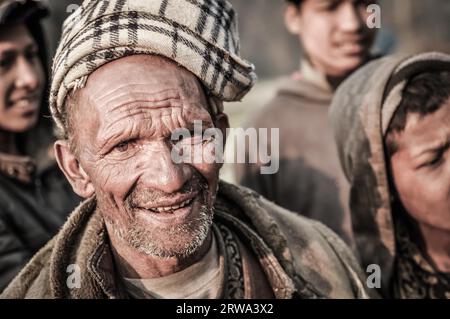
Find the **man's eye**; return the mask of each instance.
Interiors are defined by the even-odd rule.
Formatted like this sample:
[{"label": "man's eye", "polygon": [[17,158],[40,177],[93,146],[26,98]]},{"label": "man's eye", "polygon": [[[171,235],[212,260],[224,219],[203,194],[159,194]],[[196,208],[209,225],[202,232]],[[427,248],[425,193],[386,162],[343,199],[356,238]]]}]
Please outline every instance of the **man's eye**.
[{"label": "man's eye", "polygon": [[127,151],[130,147],[133,142],[132,140],[128,141],[125,141],[118,144],[114,147],[114,150],[122,153]]},{"label": "man's eye", "polygon": [[215,137],[216,136],[212,135],[201,133],[203,134],[197,134],[193,136],[193,144],[201,144],[203,145],[208,143],[214,141]]},{"label": "man's eye", "polygon": [[202,140],[202,143],[205,144],[211,142],[215,140],[215,136],[213,135],[209,135],[211,136],[204,136]]}]

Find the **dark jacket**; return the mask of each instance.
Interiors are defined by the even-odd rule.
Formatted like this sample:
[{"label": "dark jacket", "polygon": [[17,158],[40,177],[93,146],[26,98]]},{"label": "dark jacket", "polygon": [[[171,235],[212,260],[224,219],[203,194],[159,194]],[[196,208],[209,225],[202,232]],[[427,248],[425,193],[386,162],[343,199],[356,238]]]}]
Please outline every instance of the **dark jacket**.
[{"label": "dark jacket", "polygon": [[[13,176],[19,165],[29,165],[19,162],[21,158],[15,157],[4,159],[5,155],[0,155],[0,291],[4,289],[7,285],[34,254],[54,236],[65,221],[67,214],[67,210],[75,207],[79,200],[70,187],[65,178],[55,163],[33,176],[27,181],[21,180]],[[16,158],[16,163],[11,162]]]}]

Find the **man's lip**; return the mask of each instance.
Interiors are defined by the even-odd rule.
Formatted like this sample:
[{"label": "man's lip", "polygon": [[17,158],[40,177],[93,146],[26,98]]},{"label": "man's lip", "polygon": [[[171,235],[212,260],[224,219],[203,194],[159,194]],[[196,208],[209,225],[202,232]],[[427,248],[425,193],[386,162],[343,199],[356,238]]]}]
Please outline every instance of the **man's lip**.
[{"label": "man's lip", "polygon": [[193,208],[196,202],[195,200],[191,200],[191,202],[186,206],[175,210],[164,212],[155,212],[151,210],[141,209],[140,212],[142,218],[152,221],[152,223],[156,223],[162,225],[160,226],[175,225],[185,223],[186,219],[194,212]]},{"label": "man's lip", "polygon": [[188,201],[192,201],[198,194],[198,192],[194,192],[196,193],[178,195],[174,198],[172,198],[169,200],[162,200],[157,202],[153,202],[142,205],[140,205],[140,208],[148,210],[162,209],[166,209],[171,207],[175,207],[180,205]]}]

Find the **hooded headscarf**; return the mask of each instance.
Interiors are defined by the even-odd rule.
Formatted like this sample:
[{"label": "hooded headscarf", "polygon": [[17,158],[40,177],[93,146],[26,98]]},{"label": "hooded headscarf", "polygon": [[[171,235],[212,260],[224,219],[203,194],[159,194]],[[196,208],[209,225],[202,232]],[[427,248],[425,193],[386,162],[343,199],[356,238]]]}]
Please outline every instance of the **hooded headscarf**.
[{"label": "hooded headscarf", "polygon": [[151,54],[164,56],[174,61],[196,75],[206,88],[210,97],[210,107],[214,114],[222,110],[222,101],[238,101],[250,90],[256,79],[253,65],[239,57],[239,40],[237,30],[236,15],[231,5],[226,0],[100,0],[85,0],[79,8],[64,22],[62,37],[53,62],[50,98],[50,106],[53,117],[59,129],[64,133],[65,129],[64,109],[65,99],[70,90],[81,88],[85,85],[88,76],[102,65],[125,56],[136,54]]},{"label": "hooded headscarf", "polygon": [[345,174],[351,185],[350,198],[350,206],[356,245],[363,265],[375,264],[380,265],[383,294],[388,295],[389,286],[393,271],[393,263],[396,256],[396,244],[391,197],[393,192],[389,185],[388,174],[388,167],[385,155],[384,138],[394,114],[402,99],[402,93],[409,80],[420,73],[445,70],[450,70],[450,56],[442,53],[431,52],[407,57],[388,57],[373,61],[356,72],[341,85],[334,97],[330,112],[340,159]]}]

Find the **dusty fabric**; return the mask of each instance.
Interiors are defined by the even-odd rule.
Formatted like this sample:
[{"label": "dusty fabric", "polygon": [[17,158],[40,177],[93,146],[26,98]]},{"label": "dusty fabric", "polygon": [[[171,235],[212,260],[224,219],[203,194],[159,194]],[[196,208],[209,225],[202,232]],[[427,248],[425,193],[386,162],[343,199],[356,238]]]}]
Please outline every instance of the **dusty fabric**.
[{"label": "dusty fabric", "polygon": [[424,53],[410,57],[389,57],[373,61],[354,74],[341,85],[333,99],[330,115],[332,120],[340,159],[345,174],[351,185],[350,194],[350,206],[352,217],[353,230],[358,251],[361,257],[363,268],[370,264],[376,264],[380,266],[382,271],[382,289],[384,295],[390,296],[389,288],[392,278],[394,261],[397,255],[396,240],[391,203],[391,191],[389,187],[384,147],[384,137],[391,119],[401,100],[402,90],[405,86],[408,79],[417,74],[426,71],[450,69],[450,56],[438,53]]},{"label": "dusty fabric", "polygon": [[[107,1],[85,0],[80,8],[64,21],[62,38],[55,56],[52,70],[53,76],[50,95],[50,106],[54,118],[59,128],[64,132],[61,113],[67,93],[72,89],[83,87],[87,78],[94,70],[110,61],[133,54],[155,54],[167,57],[189,70],[201,80],[211,95],[220,100],[233,101],[240,100],[252,86],[256,78],[253,65],[239,57],[239,39],[237,31],[236,15],[230,4],[224,0],[160,0],[156,1],[138,0],[113,0]],[[217,107],[221,107],[220,103],[212,103]]]},{"label": "dusty fabric", "polygon": [[214,229],[219,241],[219,248],[224,258],[225,275],[224,286],[221,293],[220,298],[231,299],[240,299],[244,298],[245,287],[244,283],[245,279],[242,264],[242,258],[237,240],[237,236],[226,226],[223,224],[218,224]]},{"label": "dusty fabric", "polygon": [[[250,190],[221,182],[215,206],[215,214],[214,225],[224,225],[239,238],[240,245],[246,246],[241,255],[254,255],[263,272],[275,298],[366,298],[375,293],[371,290],[367,291],[364,286],[365,280],[354,257],[342,241],[332,232],[320,223],[306,219],[276,206]],[[91,198],[78,207],[71,216],[63,228],[29,263],[2,294],[0,298],[124,298],[128,297],[119,278],[113,262],[103,219],[95,210],[96,203],[95,198]],[[77,289],[69,289],[66,284],[67,276],[66,268],[71,264],[77,264],[82,275],[81,286]],[[248,274],[249,261],[243,260],[243,272]]]},{"label": "dusty fabric", "polygon": [[[260,163],[249,163],[236,165],[236,178],[239,183],[256,191],[270,200],[283,207],[307,217],[320,221],[329,227],[353,247],[348,203],[349,186],[340,166],[328,112],[333,94],[332,89],[323,75],[304,62],[298,75],[283,80],[275,97],[245,126],[259,128],[279,128],[279,170],[276,174],[264,175],[260,173]],[[271,145],[269,138],[269,151]]]}]

